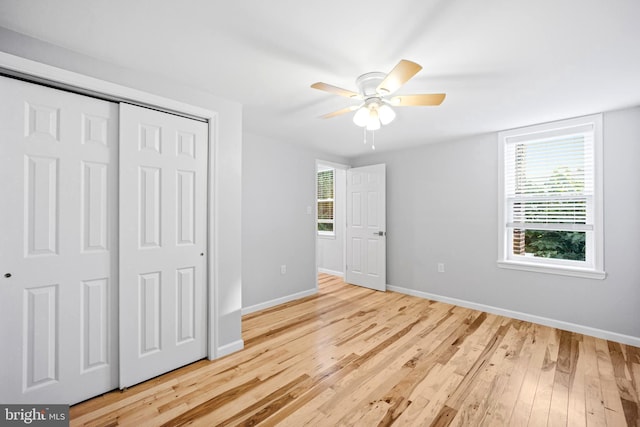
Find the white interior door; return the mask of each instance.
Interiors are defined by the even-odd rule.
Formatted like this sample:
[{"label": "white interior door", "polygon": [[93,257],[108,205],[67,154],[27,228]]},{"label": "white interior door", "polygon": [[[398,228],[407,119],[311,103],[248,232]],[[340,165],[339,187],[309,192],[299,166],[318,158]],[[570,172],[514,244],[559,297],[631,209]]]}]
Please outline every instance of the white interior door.
[{"label": "white interior door", "polygon": [[118,108],[116,104],[0,76],[0,224],[2,231],[0,244],[0,403],[75,403],[117,387],[118,358],[117,354],[117,196],[117,158]]},{"label": "white interior door", "polygon": [[200,359],[206,357],[206,257],[207,169],[208,125],[202,122],[122,103],[120,114],[120,386],[124,388]]},{"label": "white interior door", "polygon": [[346,259],[345,282],[382,291],[386,291],[386,205],[385,164],[347,169],[347,215],[346,238]]}]

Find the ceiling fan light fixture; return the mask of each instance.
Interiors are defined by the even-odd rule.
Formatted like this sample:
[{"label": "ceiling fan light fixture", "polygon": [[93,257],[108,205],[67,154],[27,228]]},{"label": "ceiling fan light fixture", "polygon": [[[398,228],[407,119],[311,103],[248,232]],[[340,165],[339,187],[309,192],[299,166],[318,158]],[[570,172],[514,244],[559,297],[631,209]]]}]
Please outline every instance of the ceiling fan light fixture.
[{"label": "ceiling fan light fixture", "polygon": [[359,108],[355,114],[354,113],[353,121],[356,125],[360,127],[364,127],[367,126],[368,121],[370,113],[368,108],[366,106],[362,106],[364,107]]},{"label": "ceiling fan light fixture", "polygon": [[372,131],[379,130],[381,126],[379,120],[370,120],[367,124],[366,129],[370,131]]},{"label": "ceiling fan light fixture", "polygon": [[378,109],[378,113],[379,119],[382,125],[386,125],[390,123],[395,119],[396,115],[395,111],[388,105],[384,104]]},{"label": "ceiling fan light fixture", "polygon": [[381,124],[379,118],[379,116],[377,108],[370,108],[369,112],[369,116],[366,124],[367,130],[371,131],[380,129]]}]

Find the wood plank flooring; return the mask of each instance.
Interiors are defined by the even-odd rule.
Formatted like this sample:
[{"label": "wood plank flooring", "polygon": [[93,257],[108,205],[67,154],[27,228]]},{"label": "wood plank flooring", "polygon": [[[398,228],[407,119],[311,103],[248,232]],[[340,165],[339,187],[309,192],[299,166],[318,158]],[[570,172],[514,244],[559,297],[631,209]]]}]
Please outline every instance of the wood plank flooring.
[{"label": "wood plank flooring", "polygon": [[244,425],[325,426],[640,426],[640,348],[392,292],[382,293],[344,284],[339,277],[320,275],[319,294],[243,317],[244,350],[216,361],[201,361],[123,391],[115,391],[71,407],[71,426],[179,426],[183,425],[226,426]]}]

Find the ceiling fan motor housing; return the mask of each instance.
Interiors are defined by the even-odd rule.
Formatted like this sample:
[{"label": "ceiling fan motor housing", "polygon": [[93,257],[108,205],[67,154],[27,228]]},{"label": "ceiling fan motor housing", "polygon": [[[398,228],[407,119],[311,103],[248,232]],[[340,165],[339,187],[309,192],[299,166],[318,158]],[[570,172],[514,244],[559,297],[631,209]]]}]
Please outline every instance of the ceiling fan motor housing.
[{"label": "ceiling fan motor housing", "polygon": [[385,94],[378,93],[377,89],[380,84],[385,78],[388,74],[381,72],[370,72],[364,74],[360,76],[356,79],[356,84],[360,93],[365,100],[370,97],[378,97]]}]

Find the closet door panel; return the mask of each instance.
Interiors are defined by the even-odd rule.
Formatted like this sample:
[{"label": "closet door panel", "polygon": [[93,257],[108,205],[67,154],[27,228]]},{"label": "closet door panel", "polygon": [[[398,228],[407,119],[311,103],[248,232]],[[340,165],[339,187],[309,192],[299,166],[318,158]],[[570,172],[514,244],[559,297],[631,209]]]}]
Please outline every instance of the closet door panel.
[{"label": "closet door panel", "polygon": [[124,388],[206,357],[206,251],[207,225],[207,169],[208,125],[202,122],[122,103],[120,111],[120,313],[120,387]]},{"label": "closet door panel", "polygon": [[0,401],[7,403],[75,403],[117,387],[118,360],[117,355],[117,255],[113,250],[117,245],[117,173],[118,108],[116,104],[0,76],[0,181],[2,238],[0,244],[0,339],[3,344],[0,363],[5,368],[0,371]]}]

